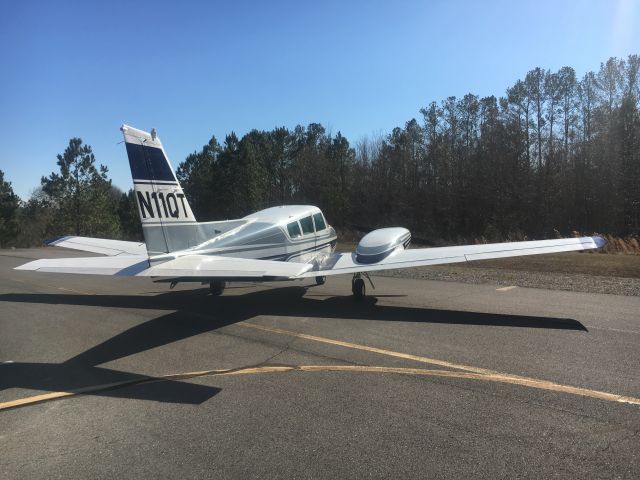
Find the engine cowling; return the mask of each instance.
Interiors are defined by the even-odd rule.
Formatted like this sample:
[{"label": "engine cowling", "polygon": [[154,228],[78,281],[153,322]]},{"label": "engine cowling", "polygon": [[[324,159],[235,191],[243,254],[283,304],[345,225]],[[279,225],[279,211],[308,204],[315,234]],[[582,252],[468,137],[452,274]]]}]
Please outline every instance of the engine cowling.
[{"label": "engine cowling", "polygon": [[378,263],[397,249],[403,249],[407,248],[411,240],[411,235],[408,229],[399,227],[393,227],[391,228],[384,228],[375,230],[365,235],[358,244],[355,251],[355,259],[358,263],[367,264]]}]

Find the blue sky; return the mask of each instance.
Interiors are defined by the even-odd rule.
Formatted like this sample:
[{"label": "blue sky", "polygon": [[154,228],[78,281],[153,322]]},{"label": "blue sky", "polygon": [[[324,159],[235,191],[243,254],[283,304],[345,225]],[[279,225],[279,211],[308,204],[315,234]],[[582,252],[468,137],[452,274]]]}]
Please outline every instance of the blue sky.
[{"label": "blue sky", "polygon": [[24,200],[39,183],[40,177],[56,169],[56,154],[61,153],[71,137],[78,136],[92,146],[99,163],[108,165],[114,184],[125,190],[130,187],[128,164],[118,128],[123,122],[145,130],[156,127],[174,166],[215,135],[221,142],[231,130],[241,135],[253,128],[261,129],[319,122],[354,142],[366,134],[386,132],[414,117],[420,118],[419,109],[430,102],[470,92],[481,95],[499,95],[536,65],[554,70],[566,65],[574,67],[579,77],[610,57],[640,53],[640,3],[634,0],[440,1],[327,1],[215,2],[111,1],[106,2],[34,1],[4,3],[0,25],[0,168]]}]

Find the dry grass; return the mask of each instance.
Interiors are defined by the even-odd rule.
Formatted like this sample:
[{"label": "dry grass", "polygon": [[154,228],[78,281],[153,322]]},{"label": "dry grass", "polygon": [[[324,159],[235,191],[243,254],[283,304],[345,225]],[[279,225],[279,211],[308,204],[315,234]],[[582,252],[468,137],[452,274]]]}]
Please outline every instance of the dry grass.
[{"label": "dry grass", "polygon": [[565,274],[580,274],[627,278],[640,278],[640,255],[609,254],[609,255],[590,254],[583,252],[568,252],[564,253],[537,255],[470,262],[458,265],[468,268],[505,270]]},{"label": "dry grass", "polygon": [[628,237],[624,238],[607,235],[601,235],[607,242],[604,248],[600,250],[600,253],[619,253],[640,255],[640,240],[636,237]]},{"label": "dry grass", "polygon": [[[590,235],[581,234],[577,232],[573,232],[573,237],[592,236],[599,236],[605,239],[607,243],[604,248],[589,253],[603,253],[640,255],[640,242],[639,238],[635,236],[623,237],[617,237],[606,234],[599,234],[595,233]],[[467,242],[463,239],[457,244],[476,244],[493,243],[484,237],[480,237]],[[507,239],[495,241],[523,241],[530,240],[529,238],[520,236],[509,236]],[[562,234],[556,231],[556,238],[563,238]],[[443,243],[442,246],[447,245]]]}]

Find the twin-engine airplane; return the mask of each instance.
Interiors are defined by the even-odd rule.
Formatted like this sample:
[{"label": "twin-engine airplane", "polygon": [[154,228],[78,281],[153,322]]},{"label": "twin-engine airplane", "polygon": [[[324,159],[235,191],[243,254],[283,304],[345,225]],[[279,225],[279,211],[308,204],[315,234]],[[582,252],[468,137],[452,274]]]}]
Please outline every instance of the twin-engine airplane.
[{"label": "twin-engine airplane", "polygon": [[337,234],[317,207],[300,205],[272,207],[236,220],[197,222],[154,128],[149,133],[124,125],[120,128],[124,135],[144,237],[145,243],[71,236],[51,240],[48,244],[107,255],[100,257],[35,260],[16,269],[48,272],[126,276],[161,277],[158,281],[171,282],[172,286],[179,282],[209,282],[211,293],[218,295],[223,292],[226,282],[314,279],[321,285],[329,275],[352,274],[352,293],[357,298],[363,298],[366,289],[363,276],[369,278],[367,272],[516,256],[597,249],[606,243],[601,237],[590,237],[416,249],[407,249],[412,236],[407,229],[398,227],[377,229],[365,235],[352,253],[336,253]]}]

